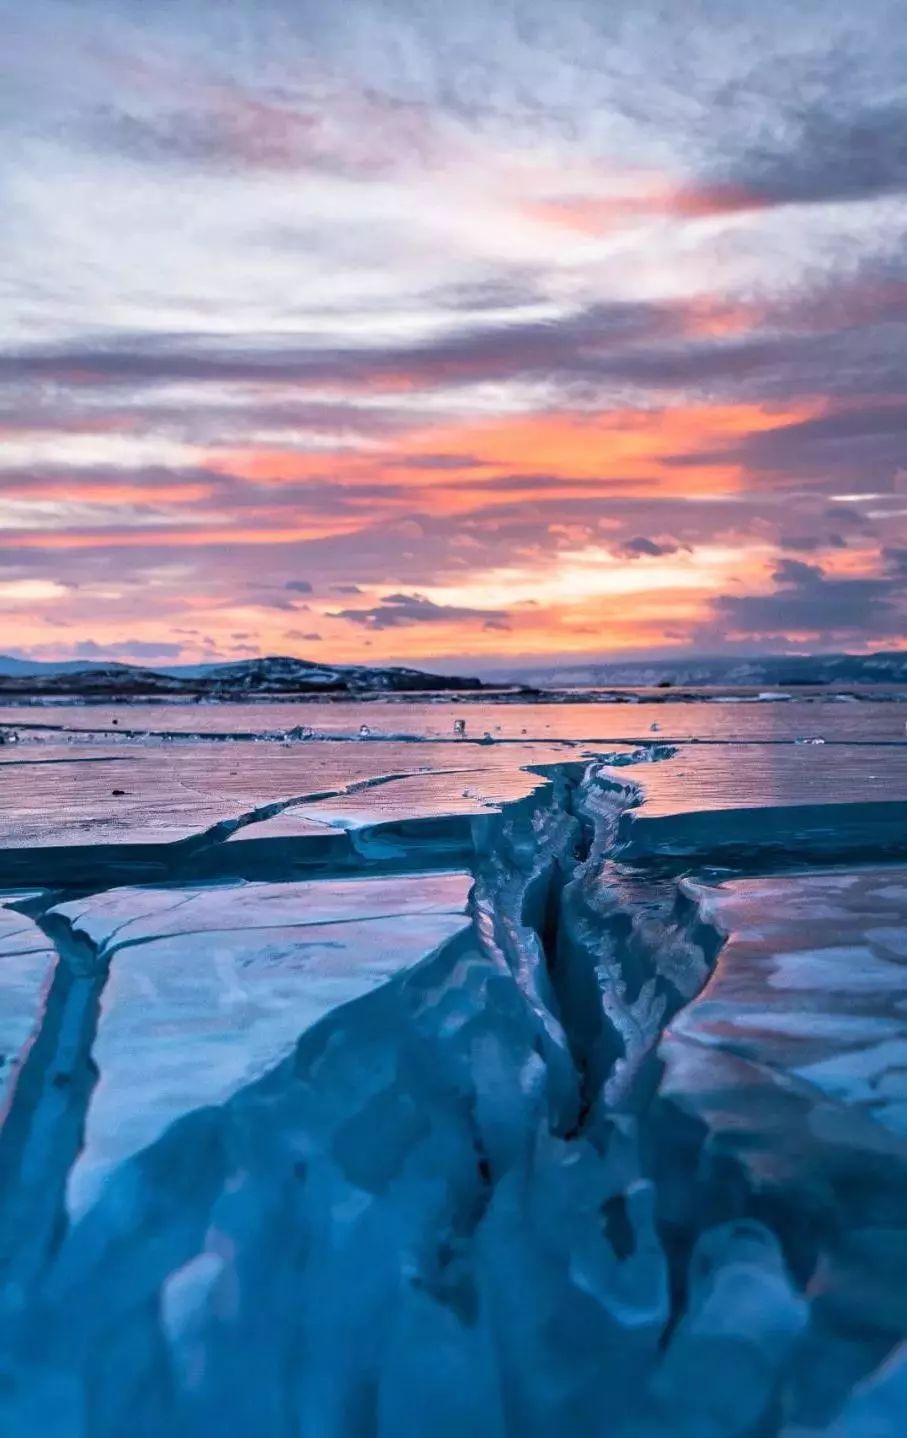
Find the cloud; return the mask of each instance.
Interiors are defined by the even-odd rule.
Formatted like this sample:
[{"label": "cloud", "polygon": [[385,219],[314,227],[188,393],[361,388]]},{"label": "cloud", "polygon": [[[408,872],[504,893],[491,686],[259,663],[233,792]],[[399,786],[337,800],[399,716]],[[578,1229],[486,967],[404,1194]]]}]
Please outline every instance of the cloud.
[{"label": "cloud", "polygon": [[183,645],[161,641],[146,641],[138,639],[130,639],[104,644],[91,639],[86,639],[73,645],[71,651],[74,658],[102,659],[127,656],[134,659],[146,660],[179,658],[183,652]]},{"label": "cloud", "polygon": [[305,632],[298,629],[291,629],[284,632],[284,638],[292,640],[308,642],[316,642],[320,641],[322,636],[316,632]]},{"label": "cloud", "polygon": [[624,226],[635,220],[652,219],[697,219],[739,214],[762,208],[769,202],[758,193],[739,186],[721,185],[690,187],[651,182],[632,193],[607,198],[579,195],[565,195],[529,205],[528,212],[531,216],[565,229],[593,235]]},{"label": "cloud", "polygon": [[842,535],[832,532],[825,533],[819,530],[813,534],[782,534],[777,538],[780,548],[798,552],[816,552],[827,548],[842,549],[847,547],[847,542]]},{"label": "cloud", "polygon": [[625,541],[616,552],[622,556],[631,559],[646,557],[661,557],[673,554],[686,547],[671,541],[656,541],[649,538],[640,536]]},{"label": "cloud", "polygon": [[384,596],[375,607],[364,609],[346,609],[332,613],[328,617],[342,619],[373,630],[384,630],[424,624],[441,624],[457,622],[481,622],[486,629],[510,629],[509,616],[505,610],[484,609],[450,605],[441,605],[420,594],[393,593]]},{"label": "cloud", "polygon": [[[839,401],[829,394],[824,403],[824,412],[809,418],[788,420],[745,434],[731,448],[716,447],[708,457],[711,463],[740,465],[751,485],[769,482],[780,489],[800,489],[806,486],[833,494],[837,491],[895,491],[898,465],[902,462],[907,442],[907,393],[894,392],[880,396],[854,394]],[[665,462],[680,468],[696,467],[696,455],[671,456]],[[832,354],[846,355],[846,340],[841,347],[827,346]],[[905,331],[903,363],[907,364],[907,335]]]},{"label": "cloud", "polygon": [[[897,565],[875,561],[894,511],[907,440],[907,220],[892,199],[906,193],[905,15],[896,0],[868,0],[858,23],[832,0],[787,9],[701,0],[691,9],[522,0],[519,6],[269,1],[249,31],[228,6],[149,6],[136,27],[122,5],[86,0],[89,14],[104,15],[103,44],[88,45],[75,17],[55,16],[53,47],[40,7],[20,6],[5,38],[13,60],[1,121],[0,190],[11,193],[12,288],[5,294],[0,357],[0,521],[11,578],[80,585],[78,591],[21,605],[14,639],[44,643],[55,604],[79,634],[177,638],[181,620],[218,647],[251,631],[266,653],[287,624],[322,622],[302,601],[331,593],[344,620],[329,631],[339,660],[399,641],[395,657],[492,646],[508,611],[434,603],[427,594],[458,595],[512,608],[520,644],[558,646],[580,633],[693,635],[711,596],[724,623],[812,621],[895,624]],[[569,556],[584,548],[620,558],[640,590],[611,616],[598,615]],[[646,584],[684,549],[683,570],[702,590],[666,618]],[[562,602],[524,609],[523,593],[541,592],[554,560],[564,577]],[[784,551],[819,571],[776,570],[766,583],[766,556]],[[173,224],[174,190],[200,197],[183,224]],[[65,304],[45,282],[49,269],[67,276]],[[503,568],[521,576],[512,607]],[[110,192],[117,192],[119,225],[110,226]],[[709,567],[719,550],[741,559]]]},{"label": "cloud", "polygon": [[293,94],[220,76],[207,82],[195,75],[192,105],[141,104],[141,92],[122,98],[119,104],[96,105],[83,122],[82,137],[92,148],[111,151],[143,166],[185,166],[197,171],[283,175],[304,170],[363,183],[381,179],[413,164],[424,164],[440,157],[437,128],[426,106],[382,95],[376,87],[312,76],[312,65],[300,64]]},{"label": "cloud", "polygon": [[714,620],[700,633],[700,639],[719,635],[731,642],[736,637],[771,642],[788,635],[823,643],[836,640],[903,638],[907,635],[907,566],[902,561],[904,551],[891,550],[882,574],[865,577],[831,575],[820,565],[786,557],[778,561],[773,572],[774,590],[767,594],[719,595],[713,604]]},{"label": "cloud", "polygon": [[280,590],[275,593],[273,586],[252,581],[247,587],[252,595],[251,603],[257,608],[293,614],[309,613],[311,606],[295,596],[299,594],[312,594],[312,584],[308,581],[289,580],[285,582]]},{"label": "cloud", "polygon": [[[903,396],[907,353],[907,275],[903,266],[866,260],[858,275],[821,277],[799,293],[767,299],[756,307],[722,305],[720,297],[573,303],[542,319],[529,315],[490,319],[480,313],[450,315],[448,324],[416,342],[375,339],[340,342],[340,332],[219,338],[196,333],[135,332],[101,342],[75,336],[63,343],[7,345],[0,353],[0,396],[11,423],[33,422],[49,434],[91,426],[134,424],[139,402],[150,432],[182,432],[188,442],[225,442],[224,425],[230,423],[238,446],[247,433],[292,435],[301,450],[308,432],[322,451],[326,432],[345,450],[382,438],[389,444],[413,422],[404,397],[435,391],[456,410],[456,393],[466,386],[508,385],[515,398],[529,386],[543,386],[535,404],[545,407],[559,394],[562,404],[612,407],[621,393],[652,396],[702,392],[704,401],[722,397],[782,402],[797,394],[868,398],[862,430],[856,418],[845,438],[855,442],[894,442],[895,418],[871,398]],[[400,471],[481,473],[484,456],[467,448],[446,452],[426,447],[420,456],[400,452]],[[192,404],[174,408],[165,401],[167,386],[190,386]],[[234,398],[229,412],[215,401],[226,392]],[[803,432],[803,442],[819,441],[820,429]],[[40,384],[43,400],[36,410],[33,397]],[[846,432],[843,404],[837,422]],[[99,413],[102,398],[109,420]]]},{"label": "cloud", "polygon": [[778,205],[859,201],[907,192],[907,106],[902,97],[880,99],[860,104],[835,89],[810,102],[793,101],[780,135],[760,141],[745,153],[735,172],[737,183],[767,204]]},{"label": "cloud", "polygon": [[311,385],[314,389],[338,383],[363,392],[454,385],[528,374],[592,374],[609,371],[614,350],[631,342],[683,334],[683,318],[674,306],[617,300],[580,307],[545,320],[526,318],[504,322],[463,317],[456,328],[415,343],[328,344],[314,332],[308,342],[218,343],[203,335],[151,332],[128,335],[99,344],[32,345],[0,354],[0,382],[22,384],[41,379],[73,386],[122,388],[133,385],[162,385],[184,380],[202,384]]}]

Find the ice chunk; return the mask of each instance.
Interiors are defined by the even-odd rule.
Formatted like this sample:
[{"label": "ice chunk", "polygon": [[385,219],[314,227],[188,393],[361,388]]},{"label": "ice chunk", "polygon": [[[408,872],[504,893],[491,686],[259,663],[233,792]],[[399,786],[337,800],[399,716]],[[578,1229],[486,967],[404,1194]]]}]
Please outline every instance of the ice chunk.
[{"label": "ice chunk", "polygon": [[696,1244],[690,1264],[688,1306],[648,1392],[648,1413],[631,1431],[643,1438],[741,1438],[759,1431],[775,1405],[777,1386],[787,1358],[806,1325],[808,1309],[787,1272],[776,1238],[766,1227],[753,1221],[740,1221],[706,1231]]},{"label": "ice chunk", "polygon": [[905,921],[905,895],[896,870],[866,868],[847,874],[796,874],[767,879],[728,880],[709,891],[708,913],[728,936],[705,992],[671,1023],[659,1050],[666,1067],[652,1116],[658,1131],[660,1173],[674,1219],[704,1211],[726,1217],[749,1201],[771,1217],[801,1273],[813,1273],[818,1334],[797,1356],[788,1400],[806,1427],[819,1427],[896,1334],[907,1332],[907,1245],[903,1220],[904,1175],[907,1170],[907,964],[878,938]]},{"label": "ice chunk", "polygon": [[40,1026],[57,958],[53,945],[33,920],[7,906],[29,896],[21,894],[0,896],[0,1124],[5,1116],[22,1066]]},{"label": "ice chunk", "polygon": [[295,741],[310,740],[315,737],[315,732],[309,725],[296,725],[286,731],[284,737],[286,741]]},{"label": "ice chunk", "polygon": [[111,1169],[152,1142],[181,1115],[220,1102],[280,1062],[306,1030],[330,1012],[422,960],[470,924],[465,908],[471,880],[465,872],[270,885],[249,883],[191,891],[125,889],[59,907],[52,915],[57,924],[69,924],[74,939],[91,944],[110,967],[93,1054],[100,1076],[87,1114],[84,1149],[69,1179],[68,1202],[73,1215],[84,1211],[95,1199]]}]

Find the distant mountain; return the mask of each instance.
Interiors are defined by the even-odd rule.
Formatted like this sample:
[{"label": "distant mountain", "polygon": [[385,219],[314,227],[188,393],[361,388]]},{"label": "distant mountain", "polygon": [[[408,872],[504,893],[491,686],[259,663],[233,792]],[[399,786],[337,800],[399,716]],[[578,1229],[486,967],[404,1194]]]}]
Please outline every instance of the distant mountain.
[{"label": "distant mountain", "polygon": [[716,687],[735,688],[818,685],[845,686],[907,683],[907,650],[861,655],[838,654],[762,656],[680,656],[669,659],[529,666],[500,673],[510,681],[542,688],[592,687]]},{"label": "distant mountain", "polygon": [[483,689],[501,682],[544,689],[580,687],[687,688],[786,688],[809,685],[840,687],[907,684],[907,649],[866,655],[831,654],[808,656],[683,656],[655,660],[615,661],[529,666],[499,671],[495,679],[442,675],[399,666],[328,665],[282,655],[227,663],[151,668],[111,661],[35,661],[0,654],[0,696],[115,698],[172,697],[223,699],[321,694],[346,695]]},{"label": "distant mountain", "polygon": [[208,667],[200,677],[202,683],[212,691],[243,695],[268,693],[335,692],[361,693],[375,691],[402,692],[408,691],[477,689],[483,687],[479,679],[456,676],[441,676],[406,667],[330,666],[288,657],[273,656]]},{"label": "distant mountain", "polygon": [[111,698],[195,697],[221,699],[321,693],[340,694],[482,689],[479,679],[433,674],[405,667],[328,666],[284,656],[241,661],[234,663],[161,670],[113,662],[82,662],[44,663],[0,655],[0,696],[11,696]]},{"label": "distant mountain", "polygon": [[131,667],[119,664],[115,661],[91,661],[80,659],[65,661],[43,661],[28,659],[7,655],[0,655],[0,676],[11,676],[54,675],[79,672],[95,669],[105,670]]}]

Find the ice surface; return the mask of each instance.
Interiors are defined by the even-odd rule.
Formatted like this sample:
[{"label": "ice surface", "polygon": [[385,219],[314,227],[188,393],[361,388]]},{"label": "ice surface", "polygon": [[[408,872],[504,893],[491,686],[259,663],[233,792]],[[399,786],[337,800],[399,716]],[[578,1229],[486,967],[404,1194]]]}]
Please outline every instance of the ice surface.
[{"label": "ice surface", "polygon": [[36,923],[10,906],[35,896],[20,893],[0,896],[0,1125],[5,1116],[25,1058],[39,1030],[56,961],[56,951]]},{"label": "ice surface", "polygon": [[[904,704],[866,700],[854,704],[830,703],[828,693],[775,703],[751,702],[730,705],[684,701],[671,691],[627,692],[625,703],[590,703],[578,692],[567,702],[542,705],[513,698],[501,704],[480,696],[416,702],[406,699],[376,702],[257,702],[177,705],[169,704],[0,706],[0,726],[17,730],[22,738],[53,736],[54,729],[92,731],[101,738],[118,739],[126,733],[271,735],[277,738],[301,727],[325,736],[345,735],[357,740],[361,723],[367,723],[375,739],[396,735],[443,740],[470,748],[487,730],[500,739],[607,743],[649,735],[654,722],[668,741],[791,743],[798,737],[824,737],[827,741],[904,743]],[[465,719],[468,731],[462,739],[454,736],[454,723]]]},{"label": "ice surface", "polygon": [[794,1287],[776,1237],[760,1223],[738,1221],[705,1231],[691,1255],[688,1307],[650,1384],[637,1432],[649,1438],[698,1438],[715,1433],[737,1438],[766,1429],[778,1383],[808,1322],[807,1304]]},{"label": "ice surface", "polygon": [[[408,876],[347,886],[220,886],[201,892],[139,890],[71,901],[46,919],[72,964],[111,966],[93,1052],[102,1077],[88,1105],[84,1162],[92,1162],[99,1126],[114,1143],[137,1143],[125,1119],[166,1102],[168,1125],[107,1173],[51,1258],[28,1313],[14,1324],[14,1381],[0,1397],[9,1432],[76,1433],[88,1394],[88,1432],[113,1435],[138,1412],[147,1432],[279,1434],[289,1404],[301,1433],[455,1433],[519,1428],[532,1438],[569,1426],[587,1432],[606,1401],[615,1415],[628,1407],[627,1375],[651,1366],[668,1314],[666,1267],[654,1228],[654,1195],[640,1175],[632,1129],[599,1122],[596,1142],[577,1133],[582,1098],[564,1030],[556,1017],[538,925],[555,910],[564,872],[582,838],[565,778],[557,778],[495,817],[496,841],[476,854],[474,875],[423,876],[417,903]],[[320,923],[296,925],[292,940],[354,938],[348,953],[316,950],[312,963],[349,989],[351,960],[372,953],[362,939],[381,924],[391,958],[387,980],[307,1029],[281,1060],[287,1015],[305,1027],[305,1004],[288,1003],[287,975],[238,973],[244,959],[275,938],[281,947],[296,909]],[[250,1040],[269,1049],[270,1067],[225,1073],[205,1049],[216,989],[259,982],[282,1003]],[[180,1022],[180,1063],[161,1077],[159,1015],[167,1029]],[[400,969],[402,951],[421,927],[436,956]],[[248,1031],[231,1023],[226,1049],[248,1064]],[[216,963],[202,925],[227,922],[211,939],[227,948],[227,964]],[[428,1332],[442,1348],[436,1364],[413,1339]],[[475,877],[475,920],[462,914],[465,889]],[[118,991],[119,975],[139,972],[142,990]],[[270,928],[236,931],[261,911]],[[117,1081],[110,1105],[104,1100],[105,1071]],[[154,992],[155,960],[165,983]]]},{"label": "ice surface", "polygon": [[443,874],[273,885],[251,883],[193,891],[125,889],[50,910],[48,922],[66,925],[73,940],[89,944],[110,968],[92,1055],[100,1076],[88,1110],[83,1150],[69,1178],[68,1201],[71,1214],[81,1214],[99,1194],[109,1171],[151,1143],[182,1115],[207,1105],[220,1104],[281,1061],[304,1032],[333,1009],[356,998],[428,956],[468,926],[466,903],[471,883],[469,874]]},{"label": "ice surface", "polygon": [[849,1381],[870,1368],[907,1329],[907,961],[883,940],[907,922],[907,893],[892,879],[905,872],[884,868],[846,874],[805,874],[783,878],[727,881],[699,893],[703,910],[729,935],[712,976],[700,997],[673,1020],[660,1047],[665,1069],[655,1116],[660,1134],[671,1135],[664,1163],[677,1163],[697,1128],[696,1151],[703,1154],[695,1185],[685,1200],[713,1212],[739,1201],[742,1183],[762,1213],[771,1213],[796,1262],[818,1273],[811,1317],[812,1340],[801,1356],[790,1401],[802,1421],[821,1426]]},{"label": "ice surface", "polygon": [[907,744],[876,746],[868,744],[816,747],[756,744],[737,740],[722,744],[699,744],[680,747],[671,765],[660,765],[645,774],[647,817],[701,810],[709,813],[746,807],[768,810],[776,806],[895,800],[907,798]]},{"label": "ice surface", "polygon": [[[0,900],[0,1042],[24,1059],[0,1137],[0,1422],[12,1438],[208,1438],[362,1438],[555,1438],[874,1438],[903,1411],[901,1345],[907,1331],[907,868],[895,865],[907,842],[907,749],[888,735],[898,705],[807,705],[795,699],[754,705],[248,705],[29,711],[28,720],[97,729],[97,735],[31,730],[1,766],[0,869],[8,885],[54,885]],[[126,726],[181,730],[182,740],[124,738]],[[302,725],[343,737],[281,739]]]},{"label": "ice surface", "polygon": [[836,1422],[827,1431],[823,1438],[894,1438],[904,1431],[904,1422],[907,1411],[907,1342],[899,1347],[868,1382],[859,1385]]},{"label": "ice surface", "polygon": [[[76,745],[56,752],[56,762],[0,762],[3,805],[0,814],[0,850],[37,847],[160,844],[184,841],[218,826],[270,819],[269,806],[294,810],[349,795],[352,813],[370,814],[369,789],[412,777],[403,794],[418,799],[423,810],[444,813],[448,804],[473,812],[529,794],[539,781],[526,767],[564,759],[564,750],[546,744],[467,750],[447,745],[379,742],[360,745],[329,742],[291,746],[244,743],[198,747],[133,744],[94,753]],[[464,805],[463,790],[476,789],[480,796]]]}]

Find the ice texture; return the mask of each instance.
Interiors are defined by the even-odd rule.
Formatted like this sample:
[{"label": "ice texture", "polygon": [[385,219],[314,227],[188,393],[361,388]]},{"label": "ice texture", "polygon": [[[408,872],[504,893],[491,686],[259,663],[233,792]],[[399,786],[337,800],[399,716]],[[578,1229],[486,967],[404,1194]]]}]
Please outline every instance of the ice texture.
[{"label": "ice texture", "polygon": [[351,1001],[426,958],[469,925],[465,907],[471,879],[462,872],[273,885],[248,883],[197,890],[124,889],[49,910],[48,924],[66,926],[71,943],[86,945],[109,971],[91,1055],[100,1075],[88,1112],[83,1148],[68,1180],[69,1215],[81,1215],[100,1192],[111,1169],[151,1144],[182,1115],[203,1106],[219,1104],[282,1061],[305,1031],[333,1009]]},{"label": "ice texture", "polygon": [[[803,718],[785,701],[785,745],[680,747],[643,737],[589,751],[578,718],[572,736],[500,736],[494,711],[471,712],[466,734],[454,734],[451,704],[421,723],[447,738],[388,737],[405,706],[337,708],[346,736],[26,743],[27,761],[0,764],[10,800],[1,825],[0,1036],[15,1060],[0,1137],[0,1425],[9,1438],[403,1438],[874,1438],[903,1431],[907,1272],[907,830],[895,763],[879,796],[846,787],[879,758],[791,742]],[[67,813],[46,807],[65,784]]]},{"label": "ice texture", "polygon": [[907,1331],[907,961],[899,941],[907,921],[907,892],[890,880],[905,871],[869,867],[862,871],[732,880],[713,886],[686,885],[697,894],[701,910],[727,935],[715,969],[701,995],[672,1021],[659,1047],[665,1070],[650,1121],[664,1142],[661,1150],[665,1173],[698,1157],[695,1181],[682,1194],[672,1181],[675,1219],[691,1205],[711,1213],[744,1209],[770,1214],[800,1272],[815,1274],[809,1337],[793,1366],[787,1405],[803,1426],[822,1428],[855,1379],[863,1379]]},{"label": "ice texture", "polygon": [[8,1111],[24,1060],[39,1031],[56,961],[56,951],[38,925],[17,907],[35,896],[24,894],[10,894],[0,905],[0,1125]]}]

